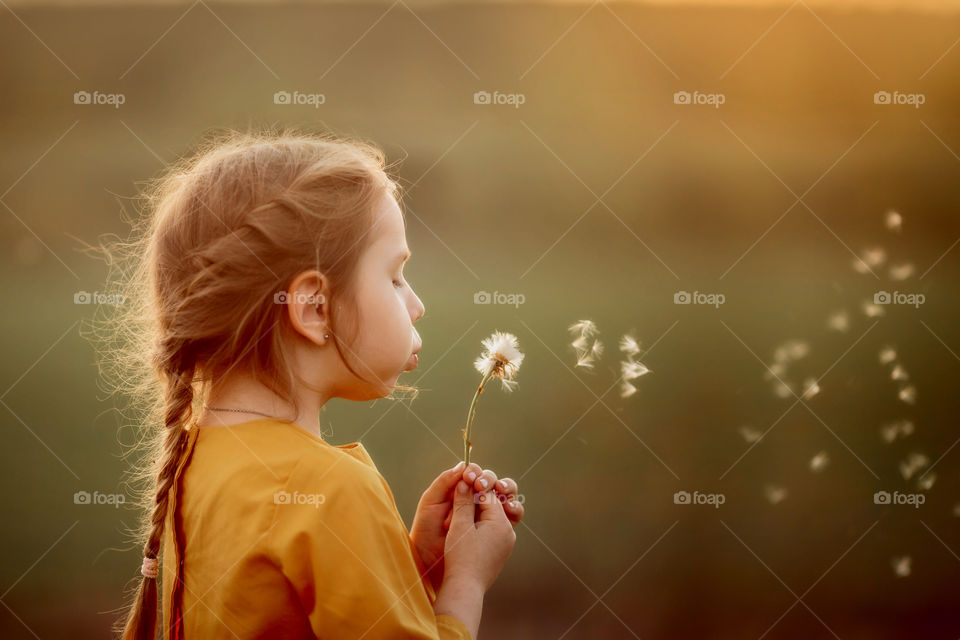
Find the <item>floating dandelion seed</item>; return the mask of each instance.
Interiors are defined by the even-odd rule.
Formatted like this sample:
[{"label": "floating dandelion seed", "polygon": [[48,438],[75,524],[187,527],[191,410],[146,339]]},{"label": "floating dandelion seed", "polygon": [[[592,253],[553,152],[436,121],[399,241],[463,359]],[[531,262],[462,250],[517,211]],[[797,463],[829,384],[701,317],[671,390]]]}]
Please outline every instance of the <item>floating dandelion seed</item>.
[{"label": "floating dandelion seed", "polygon": [[638,355],[640,351],[639,343],[630,335],[625,335],[620,339],[619,348],[626,356],[631,357]]},{"label": "floating dandelion seed", "polygon": [[[575,337],[571,344],[575,351],[577,356],[577,361],[575,366],[587,368],[592,368],[595,362],[603,352],[603,346],[601,342],[595,338],[599,333],[597,326],[592,320],[581,320],[570,326],[567,330]],[[590,340],[593,339],[592,346]]]},{"label": "floating dandelion seed", "polygon": [[778,382],[774,386],[774,391],[775,395],[782,399],[788,398],[795,395],[793,390],[791,386],[786,382]]},{"label": "floating dandelion seed", "polygon": [[897,363],[892,370],[890,375],[892,380],[902,381],[906,381],[910,378],[903,366]]},{"label": "floating dandelion seed", "polygon": [[870,268],[881,266],[886,261],[887,255],[885,250],[881,247],[877,247],[871,248],[863,252],[861,258]]},{"label": "floating dandelion seed", "polygon": [[829,456],[826,451],[820,451],[812,457],[809,463],[810,470],[815,473],[818,473],[824,469],[829,463]]},{"label": "floating dandelion seed", "polygon": [[894,210],[888,210],[885,216],[885,225],[887,229],[899,233],[902,229],[902,218],[901,214]]},{"label": "floating dandelion seed", "polygon": [[763,434],[758,430],[752,428],[748,426],[741,426],[738,430],[739,432],[746,442],[751,443],[756,442],[760,440]]},{"label": "floating dandelion seed", "polygon": [[913,276],[915,272],[915,266],[910,263],[903,263],[890,266],[888,272],[890,279],[896,281],[903,281]]},{"label": "floating dandelion seed", "polygon": [[787,496],[787,490],[783,487],[772,485],[767,485],[764,490],[766,498],[771,504],[775,505],[783,501]]},{"label": "floating dandelion seed", "polygon": [[513,334],[496,332],[481,342],[485,350],[474,362],[474,366],[483,376],[470,405],[466,426],[463,431],[465,464],[469,465],[472,445],[470,440],[471,428],[476,415],[477,403],[486,383],[493,377],[499,378],[505,391],[512,391],[518,384],[513,380],[524,358],[524,354],[519,351],[517,339]]},{"label": "floating dandelion seed", "polygon": [[885,365],[895,361],[896,359],[896,352],[894,348],[889,346],[887,346],[880,350],[879,356],[879,360],[882,365]]},{"label": "floating dandelion seed", "polygon": [[791,341],[786,344],[789,355],[792,360],[800,359],[809,354],[809,343],[798,341]]},{"label": "floating dandelion seed", "polygon": [[914,430],[914,426],[912,422],[908,420],[901,420],[881,426],[881,436],[885,442],[890,443],[900,437],[905,437],[912,434]]},{"label": "floating dandelion seed", "polygon": [[885,311],[883,306],[873,303],[869,301],[864,301],[862,308],[865,315],[871,318],[877,317],[881,317],[885,315]]},{"label": "floating dandelion seed", "polygon": [[806,379],[804,383],[804,389],[803,396],[808,399],[813,397],[820,392],[820,388],[817,380],[811,377]]},{"label": "floating dandelion seed", "polygon": [[840,311],[833,314],[828,318],[827,325],[829,329],[840,332],[846,332],[849,328],[849,314],[845,311]]},{"label": "floating dandelion seed", "polygon": [[920,469],[928,465],[930,460],[923,454],[915,452],[912,453],[908,454],[907,458],[899,464],[899,469],[904,479],[908,480]]},{"label": "floating dandelion seed", "polygon": [[622,381],[620,388],[620,398],[626,398],[633,395],[637,390],[636,386],[626,381]]},{"label": "floating dandelion seed", "polygon": [[916,402],[917,391],[914,385],[907,385],[898,390],[898,398],[905,403],[912,405]]},{"label": "floating dandelion seed", "polygon": [[895,557],[891,559],[891,563],[894,573],[898,577],[908,577],[911,573],[912,558],[909,556],[904,556],[900,557]]},{"label": "floating dandelion seed", "polygon": [[780,362],[775,362],[768,367],[767,371],[764,372],[765,379],[770,380],[777,378],[783,375],[786,371],[786,367],[784,363]]},{"label": "floating dandelion seed", "polygon": [[637,361],[626,360],[621,362],[622,377],[628,381],[633,380],[649,373],[651,371],[644,365]]},{"label": "floating dandelion seed", "polygon": [[931,489],[936,479],[936,474],[932,472],[928,472],[918,478],[917,483],[918,488],[924,491]]}]

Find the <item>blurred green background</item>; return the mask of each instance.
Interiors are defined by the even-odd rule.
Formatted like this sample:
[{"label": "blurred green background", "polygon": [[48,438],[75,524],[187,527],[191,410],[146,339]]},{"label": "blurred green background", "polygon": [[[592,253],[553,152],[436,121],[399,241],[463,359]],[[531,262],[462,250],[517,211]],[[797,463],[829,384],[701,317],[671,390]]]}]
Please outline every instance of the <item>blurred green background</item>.
[{"label": "blurred green background", "polygon": [[[502,476],[517,478],[528,508],[512,558],[486,599],[481,635],[488,638],[954,638],[960,635],[957,412],[960,173],[960,17],[957,13],[835,8],[828,3],[774,3],[754,7],[616,3],[467,3],[273,4],[62,5],[17,4],[0,8],[2,271],[4,473],[0,631],[3,638],[104,637],[123,603],[122,590],[137,574],[140,549],[124,547],[123,529],[135,521],[130,509],[74,504],[75,491],[120,492],[121,446],[133,438],[98,385],[95,349],[80,334],[96,307],[73,303],[76,292],[102,290],[106,269],[79,250],[105,233],[127,234],[120,214],[138,187],[210,128],[284,124],[362,136],[383,146],[407,186],[408,278],[428,308],[418,327],[424,343],[420,368],[400,379],[424,389],[414,404],[330,402],[324,416],[331,443],[362,440],[391,486],[408,526],[421,491],[462,453],[460,431],[477,377],[470,364],[493,329],[514,332],[527,355],[515,394],[485,394],[474,430],[474,459]],[[788,368],[790,379],[820,378],[820,393],[803,404],[775,396],[763,368],[787,340],[805,341],[810,354]],[[924,454],[937,477],[920,508],[874,504],[874,491],[922,492],[897,466],[913,452]],[[617,340],[628,331],[640,341],[649,373],[631,398],[619,398]],[[576,367],[567,326],[585,317],[596,321],[607,350],[593,371]],[[854,253],[883,246],[891,263],[912,262],[916,275],[902,282],[853,270]],[[903,403],[877,352],[892,344],[918,393],[915,405]],[[890,305],[882,317],[866,317],[861,305],[881,289],[925,294],[921,308]],[[673,304],[677,291],[723,293],[722,307]],[[721,508],[673,503],[680,491],[724,494]],[[876,91],[924,94],[922,107],[874,103]],[[124,94],[122,106],[74,104],[77,91]],[[896,418],[914,421],[915,433],[887,444],[879,429]],[[721,107],[674,103],[677,91],[723,94]],[[277,91],[324,94],[321,106],[274,103]],[[474,304],[480,291],[523,294],[523,305]],[[480,91],[523,94],[522,106],[475,103]],[[769,434],[752,449],[738,431],[745,426]],[[845,309],[848,330],[829,330],[826,318]],[[904,216],[901,233],[883,226],[890,208]],[[823,450],[830,464],[815,474],[808,461]],[[770,486],[787,492],[775,505],[766,496]]]}]

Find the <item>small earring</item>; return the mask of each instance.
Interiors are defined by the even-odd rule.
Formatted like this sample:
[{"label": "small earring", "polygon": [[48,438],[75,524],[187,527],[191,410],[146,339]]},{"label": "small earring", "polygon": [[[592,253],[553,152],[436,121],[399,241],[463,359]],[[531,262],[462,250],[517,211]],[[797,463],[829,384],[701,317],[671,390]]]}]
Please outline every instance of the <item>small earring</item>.
[{"label": "small earring", "polygon": [[330,335],[328,334],[324,334],[324,338],[326,339],[329,339],[330,337]]}]

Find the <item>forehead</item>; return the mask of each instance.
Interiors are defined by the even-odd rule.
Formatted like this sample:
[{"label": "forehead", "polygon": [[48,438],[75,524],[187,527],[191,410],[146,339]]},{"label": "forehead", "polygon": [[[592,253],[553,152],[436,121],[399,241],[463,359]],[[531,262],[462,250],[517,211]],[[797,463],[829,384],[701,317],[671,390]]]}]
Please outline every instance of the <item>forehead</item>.
[{"label": "forehead", "polygon": [[401,209],[393,197],[389,195],[384,195],[374,214],[374,228],[373,232],[375,239],[373,243],[392,250],[405,248],[405,225]]}]

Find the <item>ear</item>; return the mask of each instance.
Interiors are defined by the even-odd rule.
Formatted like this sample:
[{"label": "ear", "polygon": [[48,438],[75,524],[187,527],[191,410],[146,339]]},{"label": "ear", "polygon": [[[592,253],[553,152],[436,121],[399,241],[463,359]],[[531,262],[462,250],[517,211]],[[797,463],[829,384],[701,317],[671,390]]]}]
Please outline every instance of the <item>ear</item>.
[{"label": "ear", "polygon": [[298,274],[291,282],[287,289],[285,302],[289,319],[293,328],[304,337],[318,345],[325,345],[331,339],[323,337],[329,333],[329,309],[328,300],[330,291],[328,279],[315,269]]}]

